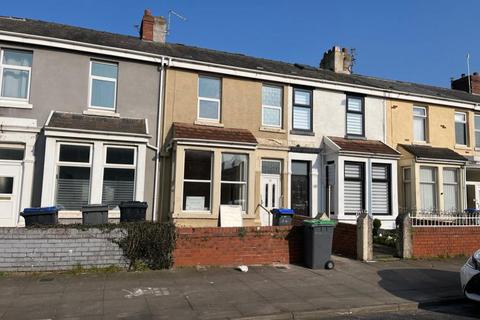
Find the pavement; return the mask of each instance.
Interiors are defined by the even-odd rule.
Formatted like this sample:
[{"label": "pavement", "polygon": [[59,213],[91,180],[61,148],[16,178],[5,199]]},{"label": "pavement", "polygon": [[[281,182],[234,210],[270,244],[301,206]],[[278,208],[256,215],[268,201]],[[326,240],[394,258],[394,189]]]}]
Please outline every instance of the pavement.
[{"label": "pavement", "polygon": [[183,268],[159,271],[71,274],[46,273],[29,275],[12,275],[0,276],[0,319],[154,319],[319,319],[338,316],[351,316],[373,312],[379,314],[383,312],[413,312],[440,303],[463,303],[459,280],[459,270],[465,259],[417,260],[387,261],[366,263],[334,256],[335,270],[312,270],[294,265],[268,266],[250,266],[248,272],[241,272],[232,268]]}]

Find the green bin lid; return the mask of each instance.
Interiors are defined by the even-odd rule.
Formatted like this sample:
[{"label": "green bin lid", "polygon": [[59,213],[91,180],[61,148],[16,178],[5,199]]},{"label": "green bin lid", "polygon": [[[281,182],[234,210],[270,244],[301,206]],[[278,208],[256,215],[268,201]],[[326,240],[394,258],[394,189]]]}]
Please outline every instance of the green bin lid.
[{"label": "green bin lid", "polygon": [[336,221],[332,220],[326,220],[316,219],[312,219],[310,220],[303,220],[304,224],[309,225],[321,225],[334,226],[336,225]]}]

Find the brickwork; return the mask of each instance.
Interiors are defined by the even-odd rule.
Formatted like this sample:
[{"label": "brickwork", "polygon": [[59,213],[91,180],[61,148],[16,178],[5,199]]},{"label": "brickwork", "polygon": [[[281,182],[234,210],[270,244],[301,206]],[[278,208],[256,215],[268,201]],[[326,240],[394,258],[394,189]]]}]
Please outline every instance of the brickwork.
[{"label": "brickwork", "polygon": [[345,256],[353,258],[357,258],[357,226],[353,224],[342,223],[338,223],[334,230],[333,245],[332,252]]},{"label": "brickwork", "polygon": [[303,259],[303,228],[294,226],[284,226],[282,227],[256,227],[234,228],[184,228],[178,229],[178,235],[176,247],[174,254],[175,266],[215,265],[230,266],[244,264],[248,265],[257,264],[288,263],[301,263]]},{"label": "brickwork", "polygon": [[0,228],[0,271],[27,271],[66,270],[78,265],[85,267],[105,267],[113,265],[122,267],[126,265],[122,249],[110,240],[121,238],[122,230],[103,231],[96,229],[81,230],[70,228],[33,229],[19,228]]},{"label": "brickwork", "polygon": [[414,258],[423,258],[443,256],[452,256],[463,255],[468,256],[480,248],[480,227],[412,227],[412,253]]}]

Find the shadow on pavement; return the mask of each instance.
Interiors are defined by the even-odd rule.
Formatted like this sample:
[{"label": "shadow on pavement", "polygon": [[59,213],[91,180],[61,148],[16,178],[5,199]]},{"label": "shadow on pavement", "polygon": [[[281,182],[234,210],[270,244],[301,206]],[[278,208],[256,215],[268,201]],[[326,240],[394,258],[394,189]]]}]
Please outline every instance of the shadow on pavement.
[{"label": "shadow on pavement", "polygon": [[431,269],[400,269],[393,269],[381,270],[377,272],[381,278],[378,285],[393,295],[406,300],[419,303],[419,309],[434,312],[456,316],[480,316],[480,304],[475,303],[463,298],[460,285],[460,279],[459,272]]}]

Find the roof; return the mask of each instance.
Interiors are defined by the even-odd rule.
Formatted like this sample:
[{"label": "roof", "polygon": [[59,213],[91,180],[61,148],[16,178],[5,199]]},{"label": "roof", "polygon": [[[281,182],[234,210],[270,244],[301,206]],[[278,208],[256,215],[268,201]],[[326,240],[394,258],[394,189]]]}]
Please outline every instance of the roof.
[{"label": "roof", "polygon": [[62,112],[53,112],[46,126],[48,128],[58,128],[71,129],[95,131],[114,132],[133,134],[147,135],[148,133],[145,119],[141,119],[125,118],[105,116],[90,115]]},{"label": "roof", "polygon": [[377,155],[382,155],[399,156],[399,152],[382,142],[377,140],[353,139],[348,139],[340,137],[335,137],[329,136],[328,138],[339,147],[341,152],[342,151],[360,153],[370,154]]},{"label": "roof", "polygon": [[220,142],[232,142],[250,144],[257,144],[257,141],[254,135],[247,129],[238,129],[228,128],[182,123],[173,123],[173,139],[185,139],[202,140]]},{"label": "roof", "polygon": [[259,58],[236,53],[232,53],[172,43],[160,43],[143,41],[138,37],[111,33],[43,21],[20,18],[0,17],[0,30],[18,33],[47,37],[84,43],[131,50],[153,54],[162,55],[229,66],[276,73],[291,76],[298,76],[369,87],[382,90],[396,91],[447,99],[461,100],[469,102],[480,103],[480,96],[470,94],[464,91],[407,82],[381,79],[367,76],[342,74],[306,65],[290,63]]},{"label": "roof", "polygon": [[434,147],[422,145],[409,145],[401,144],[400,146],[408,152],[418,158],[429,159],[448,160],[459,161],[463,162],[468,161],[468,159],[452,150],[448,148]]}]

